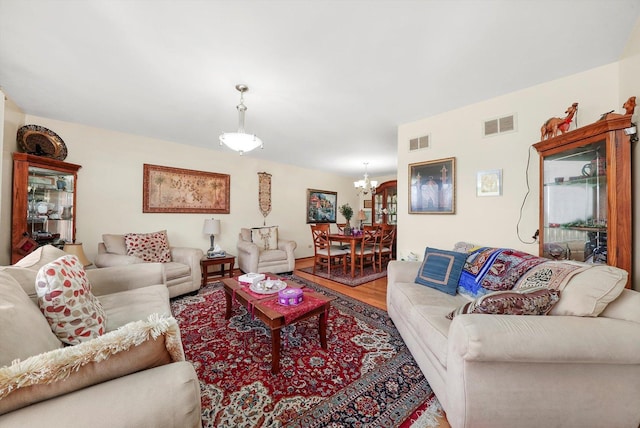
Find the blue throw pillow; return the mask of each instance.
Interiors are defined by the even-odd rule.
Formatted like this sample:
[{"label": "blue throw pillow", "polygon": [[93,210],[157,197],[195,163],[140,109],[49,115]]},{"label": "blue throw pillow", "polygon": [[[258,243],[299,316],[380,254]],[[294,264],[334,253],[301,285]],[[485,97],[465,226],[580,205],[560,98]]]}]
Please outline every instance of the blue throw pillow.
[{"label": "blue throw pillow", "polygon": [[467,254],[453,251],[440,250],[427,247],[425,250],[424,259],[421,267],[415,280],[416,283],[433,288],[451,295],[456,295],[457,288],[459,279],[466,260]]}]

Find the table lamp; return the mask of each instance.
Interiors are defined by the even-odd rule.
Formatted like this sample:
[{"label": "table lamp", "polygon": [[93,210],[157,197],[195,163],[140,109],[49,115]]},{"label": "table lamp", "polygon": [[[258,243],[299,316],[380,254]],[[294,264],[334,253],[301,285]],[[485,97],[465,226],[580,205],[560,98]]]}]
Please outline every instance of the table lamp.
[{"label": "table lamp", "polygon": [[77,256],[81,264],[86,267],[92,264],[88,259],[84,253],[82,243],[65,243],[63,249],[64,252]]},{"label": "table lamp", "polygon": [[203,227],[203,234],[210,234],[210,247],[207,253],[207,257],[211,258],[221,253],[221,249],[216,249],[214,241],[215,237],[213,236],[220,233],[220,220],[216,219],[205,219]]},{"label": "table lamp", "polygon": [[360,230],[362,230],[363,226],[363,221],[366,220],[366,215],[363,209],[361,209],[358,211],[357,218],[360,222]]}]

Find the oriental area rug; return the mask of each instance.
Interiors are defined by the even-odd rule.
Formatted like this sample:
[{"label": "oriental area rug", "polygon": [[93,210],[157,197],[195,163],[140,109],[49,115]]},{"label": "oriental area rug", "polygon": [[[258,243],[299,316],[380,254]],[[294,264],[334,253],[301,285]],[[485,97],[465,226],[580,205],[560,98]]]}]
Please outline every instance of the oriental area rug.
[{"label": "oriental area rug", "polygon": [[200,289],[197,295],[182,296],[171,300],[172,312],[179,324],[186,357],[195,367],[200,381],[203,427],[214,427],[436,427],[442,408],[386,312],[293,275],[290,279],[313,291],[336,297],[332,302],[327,325],[328,350],[320,347],[317,316],[282,328],[282,345],[279,375],[271,374],[271,332],[261,321],[252,317],[245,307],[235,304],[230,321],[224,319],[225,301],[222,283],[214,282]]},{"label": "oriental area rug", "polygon": [[353,287],[387,276],[386,266],[381,272],[374,272],[372,265],[363,267],[363,273],[361,276],[359,267],[356,267],[356,276],[351,278],[349,266],[347,269],[347,274],[343,273],[342,267],[332,267],[330,276],[325,268],[316,267],[316,274],[313,273],[313,267],[302,268],[301,271],[323,278],[332,280],[341,284]]}]

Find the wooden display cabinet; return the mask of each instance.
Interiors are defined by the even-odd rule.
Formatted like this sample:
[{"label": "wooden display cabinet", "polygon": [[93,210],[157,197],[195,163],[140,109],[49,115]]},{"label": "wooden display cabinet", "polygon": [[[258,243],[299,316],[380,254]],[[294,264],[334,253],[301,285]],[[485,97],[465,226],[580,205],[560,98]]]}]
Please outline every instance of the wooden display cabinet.
[{"label": "wooden display cabinet", "polygon": [[631,115],[607,120],[602,120],[555,137],[538,142],[534,146],[540,155],[540,197],[539,254],[544,257],[561,260],[574,260],[612,265],[626,270],[630,275],[626,286],[630,288],[633,259],[632,249],[631,140],[624,130],[631,127]]},{"label": "wooden display cabinet", "polygon": [[37,247],[51,243],[62,248],[65,242],[74,242],[76,230],[76,207],[77,173],[81,166],[49,158],[16,152],[13,156],[13,186],[12,207],[11,264],[15,263]]},{"label": "wooden display cabinet", "polygon": [[397,224],[397,180],[390,180],[376,187],[376,193],[372,195],[372,220],[373,224]]}]

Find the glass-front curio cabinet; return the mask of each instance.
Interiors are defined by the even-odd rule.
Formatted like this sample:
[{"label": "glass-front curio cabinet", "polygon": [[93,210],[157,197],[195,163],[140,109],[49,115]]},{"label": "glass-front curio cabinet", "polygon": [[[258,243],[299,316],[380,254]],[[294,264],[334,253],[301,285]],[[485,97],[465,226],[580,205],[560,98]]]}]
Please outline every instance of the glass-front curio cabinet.
[{"label": "glass-front curio cabinet", "polygon": [[12,244],[11,264],[23,258],[25,254],[33,249],[29,247],[51,244],[62,248],[66,242],[75,242],[75,220],[77,173],[81,166],[45,157],[15,152],[13,156]]},{"label": "glass-front curio cabinet", "polygon": [[629,272],[628,288],[630,284],[632,264],[632,203],[631,180],[631,142],[624,130],[631,127],[631,115],[607,120],[602,120],[567,133],[540,142],[534,145],[540,156],[540,207],[539,252],[543,257],[560,260],[573,260],[617,266]]},{"label": "glass-front curio cabinet", "polygon": [[372,197],[372,219],[374,224],[397,224],[397,180],[392,180],[381,184],[376,188],[376,192]]}]

